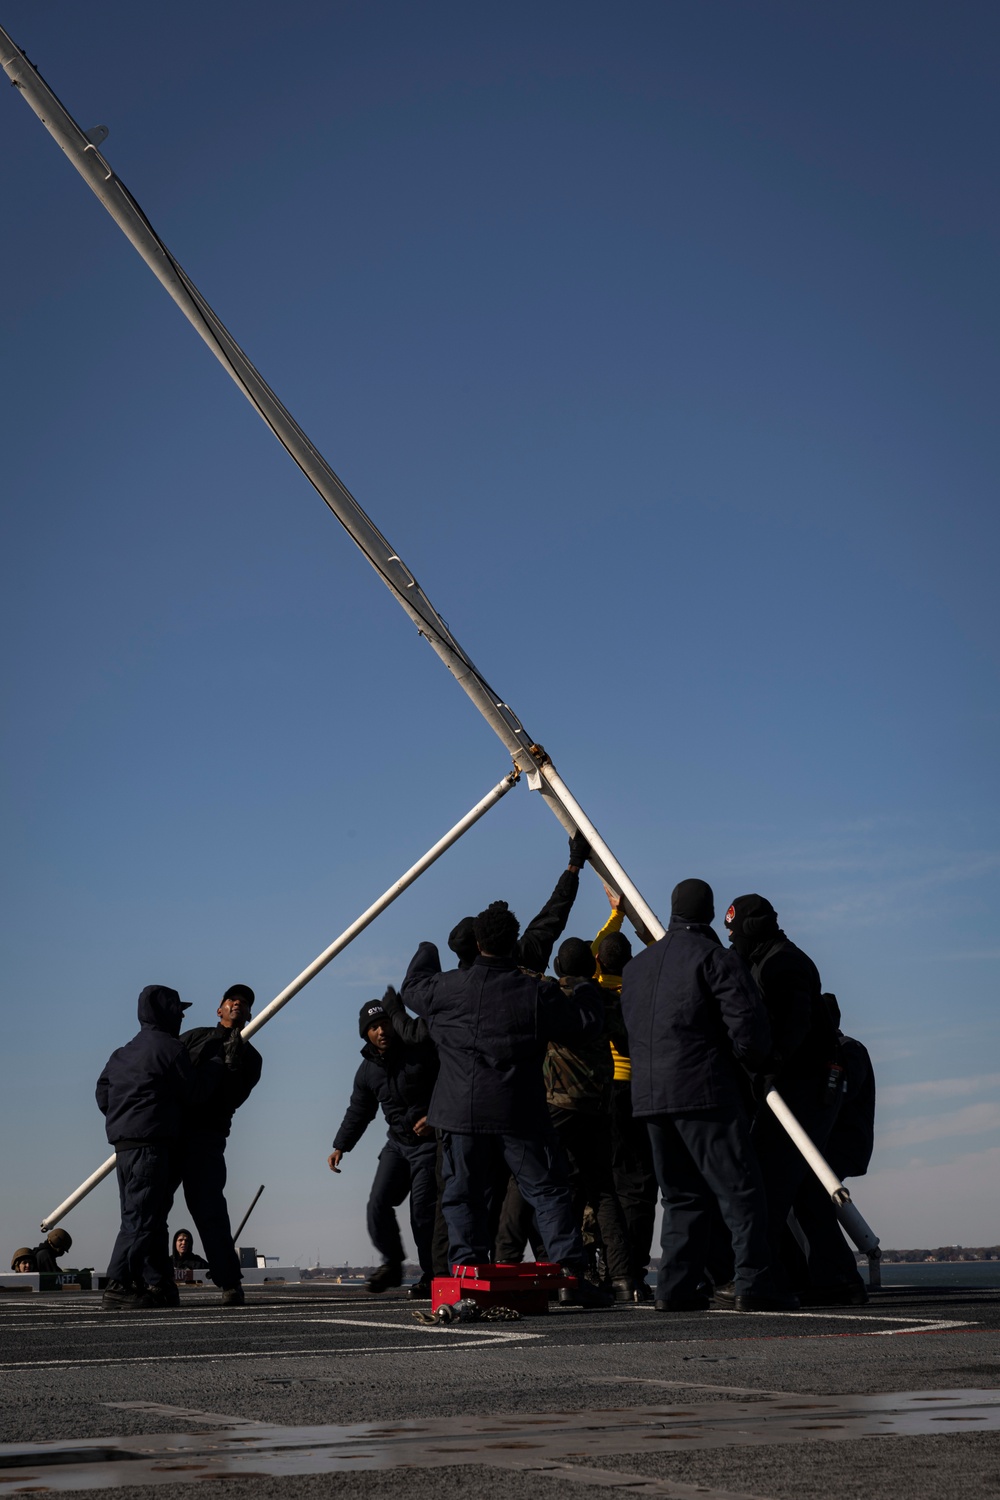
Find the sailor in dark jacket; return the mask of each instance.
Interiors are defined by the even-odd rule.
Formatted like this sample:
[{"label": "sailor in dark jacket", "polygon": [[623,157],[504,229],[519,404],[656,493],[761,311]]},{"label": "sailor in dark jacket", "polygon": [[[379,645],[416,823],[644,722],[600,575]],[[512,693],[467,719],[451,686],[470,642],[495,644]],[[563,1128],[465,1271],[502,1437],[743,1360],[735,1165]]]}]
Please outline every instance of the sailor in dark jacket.
[{"label": "sailor in dark jacket", "polygon": [[542,1064],[548,1042],[578,1042],[598,1033],[603,1024],[603,1008],[597,987],[583,981],[569,996],[555,983],[524,974],[518,963],[518,922],[505,902],[495,902],[474,919],[479,956],[469,968],[442,973],[436,946],[422,942],[408,969],[402,991],[405,1004],[426,1020],[441,1062],[427,1121],[444,1133],[445,1185],[442,1205],[449,1232],[451,1264],[486,1263],[490,1257],[490,1193],[498,1154],[503,1156],[523,1196],[533,1208],[550,1259],[563,1263],[577,1279],[577,1300],[602,1302],[583,1280],[584,1253],[563,1157],[554,1133],[546,1101]]},{"label": "sailor in dark jacket", "polygon": [[178,1298],[169,1253],[166,1223],[170,1205],[170,1155],[180,1133],[182,1114],[196,1088],[195,1072],[185,1045],[178,1040],[183,1012],[189,1007],[172,988],[156,985],[143,988],[138,1001],[139,1034],[111,1055],[97,1083],[96,1100],[106,1120],[107,1138],[115,1149],[122,1222],[108,1267],[109,1282],[103,1298],[103,1307],[151,1307],[176,1305]]},{"label": "sailor in dark jacket", "polygon": [[633,1113],[646,1119],[663,1200],[662,1253],[655,1304],[659,1311],[706,1309],[710,1301],[701,1291],[716,1205],[733,1237],[736,1307],[745,1311],[798,1304],[772,1296],[765,1201],[760,1174],[749,1141],[749,1127],[742,1100],[741,1066],[758,1069],[767,1054],[770,1040],[767,1017],[743,961],[724,949],[712,928],[714,897],[705,881],[683,880],[673,891],[668,933],[631,960],[623,975],[622,1008],[629,1040]]},{"label": "sailor in dark jacket", "polygon": [[[555,943],[564,930],[579,889],[579,873],[591,852],[588,842],[578,832],[569,839],[569,864],[560,876],[547,902],[518,938],[516,954],[517,964],[533,973],[544,975]],[[448,947],[457,956],[459,969],[467,969],[476,961],[478,950],[474,929],[475,917],[467,916],[454,926],[448,938]]]},{"label": "sailor in dark jacket", "polygon": [[[806,1171],[794,1198],[789,1232],[796,1243],[790,1246],[787,1235],[784,1242],[785,1258],[802,1300],[807,1305],[864,1305],[869,1298],[861,1276],[841,1250],[842,1237],[827,1190],[811,1171]],[[824,1149],[825,1158],[840,1179],[866,1174],[874,1147],[875,1079],[870,1056],[863,1043],[842,1033],[839,1003],[833,994],[826,993],[821,996],[837,1034],[840,1075],[840,1104]]]},{"label": "sailor in dark jacket", "polygon": [[[733,949],[749,964],[771,1024],[771,1053],[763,1068],[758,1093],[764,1096],[773,1085],[820,1151],[824,1151],[841,1105],[838,1032],[822,997],[821,978],[814,962],[779,928],[777,914],[768,899],[754,893],[738,897],[727,911],[725,920]],[[791,1207],[811,1168],[763,1100],[753,1122],[752,1139],[760,1164],[767,1196],[769,1230],[776,1273],[780,1270],[783,1235]],[[852,1253],[839,1228],[830,1198],[811,1195],[813,1210],[809,1230],[811,1275],[830,1293],[830,1300],[865,1301],[863,1285]]]},{"label": "sailor in dark jacket", "polygon": [[371,1000],[361,1007],[358,1030],[365,1043],[347,1111],[337,1132],[328,1161],[329,1169],[338,1174],[343,1156],[355,1147],[380,1107],[389,1127],[368,1201],[367,1218],[369,1236],[384,1260],[369,1280],[368,1289],[376,1294],[402,1283],[404,1253],[395,1210],[409,1195],[411,1226],[422,1278],[409,1289],[410,1297],[429,1297],[433,1273],[432,1242],[437,1196],[435,1169],[437,1142],[426,1116],[438,1070],[435,1046],[427,1039],[405,1046],[399,1042],[381,1000]]},{"label": "sailor in dark jacket", "polygon": [[[248,986],[236,983],[227,989],[216,1013],[219,1020],[215,1026],[194,1028],[181,1036],[202,1087],[201,1095],[185,1109],[178,1143],[172,1159],[171,1200],[180,1185],[207,1256],[210,1278],[221,1289],[223,1306],[240,1306],[245,1303],[239,1257],[234,1244],[225,1193],[227,1175],[225,1151],[235,1111],[244,1104],[261,1078],[262,1055],[241,1035],[251,1016],[255,993]],[[215,1079],[209,1088],[205,1080]]]},{"label": "sailor in dark jacket", "polygon": [[49,1232],[45,1241],[33,1248],[23,1247],[15,1252],[10,1266],[13,1271],[27,1271],[45,1274],[53,1274],[61,1271],[57,1259],[72,1247],[72,1238],[63,1228],[59,1227]]}]

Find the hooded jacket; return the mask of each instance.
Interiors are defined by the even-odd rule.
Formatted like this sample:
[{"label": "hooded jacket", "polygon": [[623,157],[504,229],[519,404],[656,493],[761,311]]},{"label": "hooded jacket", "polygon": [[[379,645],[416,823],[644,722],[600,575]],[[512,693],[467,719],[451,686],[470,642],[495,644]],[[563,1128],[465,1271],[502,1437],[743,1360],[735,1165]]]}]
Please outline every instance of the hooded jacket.
[{"label": "hooded jacket", "polygon": [[184,1044],[178,1039],[185,1006],[174,989],[156,985],[143,988],[138,1000],[139,1033],[124,1046],[113,1052],[102,1072],[96,1087],[96,1100],[105,1118],[108,1141],[118,1149],[173,1141],[180,1133],[182,1112],[197,1086],[194,1069]]},{"label": "hooded jacket", "polygon": [[427,1114],[438,1070],[437,1059],[433,1044],[428,1040],[407,1046],[393,1038],[384,1054],[367,1042],[361,1050],[363,1061],[356,1074],[350,1101],[333,1143],[334,1149],[349,1153],[358,1142],[381,1107],[389,1127],[389,1136],[407,1146],[427,1144],[427,1140],[414,1135],[413,1126]]},{"label": "hooded jacket", "polygon": [[751,1069],[760,1068],[771,1043],[766,1012],[742,958],[723,947],[712,927],[672,916],[666,935],[632,958],[623,975],[622,1009],[629,1040],[633,1115],[641,1117],[721,1107],[737,1107],[741,1100],[740,1063]]},{"label": "hooded jacket", "polygon": [[764,1070],[774,1076],[778,1090],[799,1083],[823,1085],[831,1062],[837,1060],[839,1053],[838,1032],[821,997],[822,986],[818,969],[811,959],[778,929],[750,953],[751,970],[769,1017],[773,1050]]},{"label": "hooded jacket", "polygon": [[605,1020],[599,990],[589,982],[580,983],[569,996],[553,980],[540,980],[521,971],[517,959],[480,955],[468,969],[441,972],[437,947],[425,941],[411,962],[401,990],[405,1004],[425,1020],[439,1056],[440,1070],[428,1113],[430,1125],[459,1134],[506,1134],[524,1138],[546,1138],[552,1133],[541,1066],[549,1041],[575,1044],[599,1036]]}]

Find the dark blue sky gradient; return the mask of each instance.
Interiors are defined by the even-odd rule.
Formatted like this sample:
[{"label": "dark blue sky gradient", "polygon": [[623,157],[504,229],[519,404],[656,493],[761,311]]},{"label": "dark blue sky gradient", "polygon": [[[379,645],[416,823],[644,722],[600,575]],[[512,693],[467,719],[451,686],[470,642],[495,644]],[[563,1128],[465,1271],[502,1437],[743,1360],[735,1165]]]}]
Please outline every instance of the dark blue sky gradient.
[{"label": "dark blue sky gradient", "polygon": [[[408,564],[477,662],[542,743],[662,915],[676,880],[697,873],[715,885],[719,912],[745,889],[769,895],[880,1062],[882,1149],[860,1201],[887,1243],[996,1240],[979,1185],[996,1166],[997,760],[997,9],[989,4],[541,3],[176,4],[164,12],[113,0],[94,11],[8,0],[2,21],[83,126],[108,124],[107,156],[180,262]],[[106,1153],[91,1088],[106,1054],[133,1031],[134,997],[147,981],[176,984],[202,1021],[235,978],[268,999],[505,772],[503,752],[339,528],[14,91],[0,95],[4,278],[5,655],[7,1139],[30,1112],[36,1124],[7,1173],[3,1229],[14,1244]],[[521,787],[262,1036],[268,1072],[230,1148],[235,1202],[268,1180],[255,1236],[283,1256],[368,1256],[362,1208],[377,1143],[375,1131],[334,1184],[323,1162],[353,1074],[357,1004],[401,974],[414,944],[500,894],[529,918],[564,863],[564,837],[538,800]],[[104,1264],[115,1210],[110,1186],[72,1217],[84,1254]],[[587,936],[604,918],[604,897],[590,875],[569,929]]]}]

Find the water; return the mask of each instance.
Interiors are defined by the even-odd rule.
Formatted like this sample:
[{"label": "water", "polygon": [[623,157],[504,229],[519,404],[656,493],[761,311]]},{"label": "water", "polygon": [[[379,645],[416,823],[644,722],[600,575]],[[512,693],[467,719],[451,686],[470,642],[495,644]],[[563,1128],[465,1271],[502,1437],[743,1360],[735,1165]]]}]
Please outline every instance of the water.
[{"label": "water", "polygon": [[[881,1271],[883,1286],[943,1287],[955,1287],[1000,1288],[1000,1262],[883,1263]],[[867,1278],[867,1266],[862,1264],[859,1268],[863,1277]]]}]

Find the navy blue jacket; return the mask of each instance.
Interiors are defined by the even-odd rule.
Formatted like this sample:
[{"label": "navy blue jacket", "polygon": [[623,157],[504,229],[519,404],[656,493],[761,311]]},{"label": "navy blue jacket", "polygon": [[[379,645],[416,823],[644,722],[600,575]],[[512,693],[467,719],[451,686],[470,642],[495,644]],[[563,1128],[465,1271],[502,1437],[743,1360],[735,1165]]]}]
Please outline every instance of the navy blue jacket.
[{"label": "navy blue jacket", "polygon": [[666,936],[634,956],[623,972],[622,1011],[630,1042],[632,1111],[637,1117],[718,1107],[736,1107],[741,1098],[740,1062],[752,1070],[760,1067],[771,1045],[767,1015],[746,965],[736,953],[725,949],[711,927],[672,917]]},{"label": "navy blue jacket", "polygon": [[349,1152],[359,1141],[381,1106],[389,1127],[389,1135],[409,1146],[415,1146],[423,1139],[414,1135],[412,1126],[426,1116],[438,1070],[437,1058],[432,1042],[424,1041],[406,1047],[395,1039],[383,1055],[367,1042],[361,1050],[363,1061],[356,1074],[350,1102],[333,1143],[334,1150]]},{"label": "navy blue jacket", "polygon": [[549,1041],[573,1044],[599,1035],[605,1019],[598,987],[585,981],[567,996],[556,982],[523,974],[515,959],[479,956],[470,968],[441,972],[437,947],[424,941],[411,962],[401,991],[406,1004],[426,1021],[441,1064],[428,1115],[430,1125],[458,1134],[506,1134],[524,1138],[547,1137],[552,1133],[541,1067]]},{"label": "navy blue jacket", "polygon": [[97,1103],[105,1117],[108,1142],[118,1147],[169,1142],[179,1137],[183,1109],[192,1098],[196,1085],[195,1071],[185,1045],[178,1039],[184,1007],[174,989],[156,985],[143,988],[138,1000],[138,1017],[141,1029],[131,1041],[113,1053],[104,1068],[96,1086]]}]

